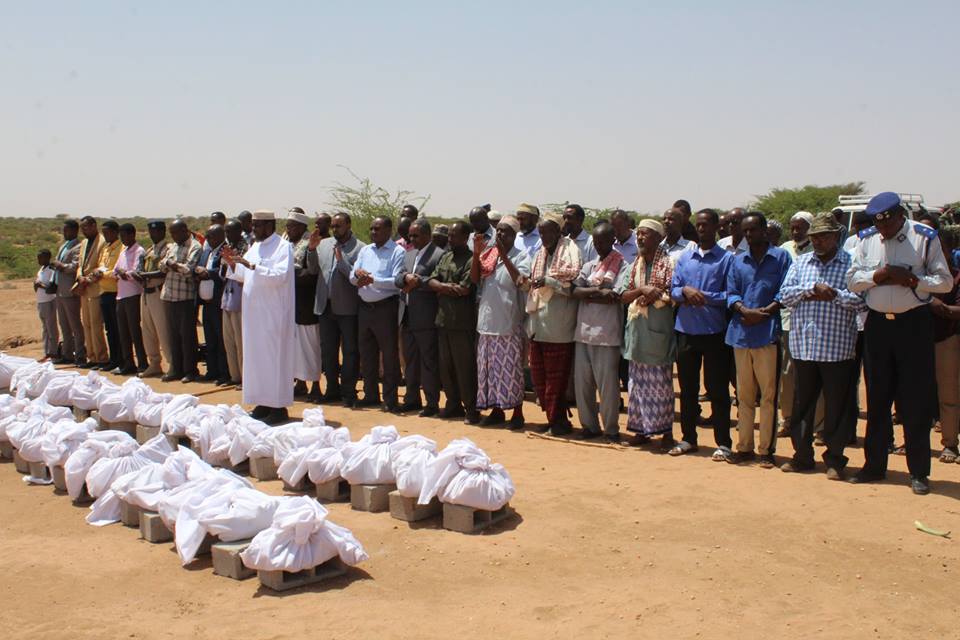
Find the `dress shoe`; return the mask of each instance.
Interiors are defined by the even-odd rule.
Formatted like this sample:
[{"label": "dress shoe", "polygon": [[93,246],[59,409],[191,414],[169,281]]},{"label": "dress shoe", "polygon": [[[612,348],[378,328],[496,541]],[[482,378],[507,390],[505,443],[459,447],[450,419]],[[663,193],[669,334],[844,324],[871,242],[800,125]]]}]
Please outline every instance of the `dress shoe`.
[{"label": "dress shoe", "polygon": [[914,494],[921,495],[927,495],[930,491],[929,482],[927,477],[911,476],[911,488]]},{"label": "dress shoe", "polygon": [[605,435],[603,439],[604,443],[609,444],[621,444],[622,441],[620,433],[615,434]]},{"label": "dress shoe", "polygon": [[182,378],[181,374],[174,372],[169,372],[161,377],[161,382],[170,382],[178,380]]},{"label": "dress shoe", "polygon": [[557,436],[565,436],[569,435],[573,433],[573,429],[571,425],[567,423],[562,423],[560,424],[552,425],[549,429],[552,435]]},{"label": "dress shoe", "polygon": [[422,409],[423,405],[419,402],[409,402],[411,403],[404,402],[400,407],[400,412],[407,412],[418,411]]},{"label": "dress shoe", "polygon": [[386,413],[399,414],[403,413],[403,410],[398,404],[390,403],[388,404],[384,404],[381,408],[382,411]]},{"label": "dress shoe", "polygon": [[594,440],[599,438],[603,435],[600,431],[594,431],[584,428],[582,428],[577,435],[578,440]]},{"label": "dress shoe", "polygon": [[355,406],[361,408],[376,407],[381,405],[380,401],[376,399],[369,399],[365,398],[362,400],[355,400]]},{"label": "dress shoe", "polygon": [[270,408],[259,405],[247,414],[252,418],[259,420],[261,420],[269,414],[271,410]]},{"label": "dress shoe", "polygon": [[466,424],[475,425],[479,424],[481,419],[479,412],[475,411],[467,411],[465,417],[464,421]]},{"label": "dress shoe", "polygon": [[321,394],[319,402],[321,404],[333,404],[337,402],[341,402],[343,399],[340,393],[328,393]]},{"label": "dress shoe", "polygon": [[444,419],[448,419],[465,417],[466,413],[462,407],[458,408],[446,407],[439,410],[438,417]]},{"label": "dress shoe", "polygon": [[188,374],[181,378],[181,383],[188,383],[197,382],[198,378],[197,374],[193,373]]},{"label": "dress shoe", "polygon": [[346,398],[342,400],[342,406],[345,408],[351,409],[355,406],[357,401],[352,398]]},{"label": "dress shoe", "polygon": [[501,424],[505,421],[505,416],[502,410],[498,409],[494,409],[491,413],[480,421],[480,426],[493,426]]},{"label": "dress shoe", "polygon": [[734,464],[739,464],[747,462],[752,461],[756,458],[755,453],[751,451],[752,452],[735,452],[728,460],[729,463]]},{"label": "dress shoe", "polygon": [[885,475],[883,474],[861,469],[861,471],[850,477],[848,481],[853,484],[865,484],[880,481],[885,479]]},{"label": "dress shoe", "polygon": [[845,475],[843,469],[832,467],[828,467],[826,470],[826,476],[828,480],[841,481],[845,479]]},{"label": "dress shoe", "polygon": [[148,369],[138,374],[138,377],[145,379],[159,377],[161,377],[163,374],[162,370],[158,368],[156,369],[149,369]]},{"label": "dress shoe", "polygon": [[260,420],[269,425],[277,425],[289,422],[289,418],[288,411],[284,408],[273,408],[275,409],[270,409],[267,415]]},{"label": "dress shoe", "polygon": [[423,410],[419,412],[418,417],[425,418],[430,417],[437,416],[440,410],[436,407],[426,406]]},{"label": "dress shoe", "polygon": [[207,373],[202,376],[198,377],[198,381],[205,382],[215,382],[220,378],[216,374],[212,375],[209,373]]},{"label": "dress shoe", "polygon": [[78,362],[77,367],[84,369],[94,369],[97,365],[97,364],[91,361],[83,361],[82,363]]},{"label": "dress shoe", "polygon": [[215,383],[215,386],[222,387],[226,386],[230,386],[232,384],[229,378],[220,378],[222,379],[218,379]]},{"label": "dress shoe", "polygon": [[806,465],[794,462],[795,461],[789,461],[784,463],[780,466],[780,470],[787,473],[794,473],[812,471],[815,467],[812,465]]},{"label": "dress shoe", "polygon": [[513,416],[507,424],[507,428],[512,431],[520,431],[524,429],[525,425],[525,419],[521,416]]}]

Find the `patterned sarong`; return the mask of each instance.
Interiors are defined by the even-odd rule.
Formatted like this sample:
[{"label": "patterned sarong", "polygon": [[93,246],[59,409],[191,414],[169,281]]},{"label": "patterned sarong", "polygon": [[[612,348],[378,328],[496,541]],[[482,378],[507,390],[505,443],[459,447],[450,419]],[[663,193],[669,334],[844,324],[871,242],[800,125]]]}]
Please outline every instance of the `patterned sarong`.
[{"label": "patterned sarong", "polygon": [[674,415],[674,394],[672,384],[671,365],[657,366],[638,363],[629,361],[629,389],[627,430],[649,436],[671,432]]},{"label": "patterned sarong", "polygon": [[530,341],[530,365],[532,381],[541,407],[546,413],[549,425],[566,424],[567,408],[566,392],[570,375],[574,347],[574,343],[551,343]]},{"label": "patterned sarong", "polygon": [[522,404],[524,388],[523,379],[523,341],[521,335],[517,334],[505,336],[479,334],[477,344],[477,378],[478,382],[476,408],[480,410],[491,408],[512,409]]}]

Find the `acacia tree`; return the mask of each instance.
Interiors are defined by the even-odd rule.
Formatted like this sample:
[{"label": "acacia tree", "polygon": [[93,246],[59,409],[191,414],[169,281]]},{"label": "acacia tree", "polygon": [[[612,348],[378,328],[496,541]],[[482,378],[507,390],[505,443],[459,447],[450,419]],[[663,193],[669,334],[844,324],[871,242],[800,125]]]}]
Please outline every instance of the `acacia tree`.
[{"label": "acacia tree", "polygon": [[773,188],[767,194],[756,196],[756,200],[750,204],[749,208],[761,211],[770,218],[786,221],[798,211],[807,211],[814,214],[824,211],[830,211],[838,205],[838,196],[843,195],[860,195],[864,193],[864,182],[857,181],[851,183],[823,186],[809,185],[799,188]]},{"label": "acacia tree", "polygon": [[356,184],[347,184],[337,181],[329,189],[329,203],[333,208],[349,213],[353,223],[353,231],[367,241],[369,230],[369,223],[376,217],[396,218],[404,204],[414,204],[422,213],[430,199],[430,195],[420,196],[414,191],[402,189],[392,192],[376,184],[369,178],[359,176],[347,166],[338,165],[350,174]]}]

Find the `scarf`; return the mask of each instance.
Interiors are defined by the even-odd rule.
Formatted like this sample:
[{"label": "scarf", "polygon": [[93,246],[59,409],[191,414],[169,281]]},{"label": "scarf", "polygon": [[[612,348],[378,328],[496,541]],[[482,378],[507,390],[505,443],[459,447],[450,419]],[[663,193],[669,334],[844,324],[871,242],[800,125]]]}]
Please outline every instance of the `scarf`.
[{"label": "scarf", "polygon": [[[531,272],[530,281],[534,281],[546,277],[550,277],[560,282],[562,288],[569,288],[571,283],[578,277],[581,267],[581,259],[579,249],[572,239],[565,237],[561,237],[555,248],[550,266],[546,264],[548,252],[546,247],[542,246],[537,252]],[[553,288],[546,285],[535,289],[531,289],[527,301],[526,309],[528,313],[533,313],[546,306],[554,292]]]},{"label": "scarf", "polygon": [[498,262],[499,256],[498,246],[494,245],[482,251],[479,258],[480,262],[481,279],[489,278],[494,272]]},{"label": "scarf", "polygon": [[611,250],[609,254],[598,264],[593,273],[588,279],[588,284],[592,287],[598,287],[605,283],[613,285],[624,260],[623,256],[615,250]]},{"label": "scarf", "polygon": [[[663,246],[659,245],[652,261],[651,277],[648,283],[646,279],[646,263],[641,252],[634,263],[627,288],[632,290],[648,284],[665,292],[663,296],[653,304],[654,308],[662,308],[669,303],[669,291],[673,273],[673,264]],[[648,317],[648,307],[641,303],[641,299],[637,298],[629,305],[627,313],[628,321],[632,320],[639,316]]]}]

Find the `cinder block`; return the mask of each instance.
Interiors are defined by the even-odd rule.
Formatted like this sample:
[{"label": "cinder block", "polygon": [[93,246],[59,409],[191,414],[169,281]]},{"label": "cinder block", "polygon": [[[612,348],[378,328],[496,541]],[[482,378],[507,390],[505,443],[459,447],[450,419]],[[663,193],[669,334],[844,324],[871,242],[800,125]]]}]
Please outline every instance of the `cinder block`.
[{"label": "cinder block", "polygon": [[403,496],[398,491],[394,491],[389,494],[389,499],[390,513],[393,518],[409,522],[413,522],[418,521],[438,515],[442,513],[442,505],[435,496],[428,505],[421,505],[417,503],[417,499]]},{"label": "cinder block", "polygon": [[80,493],[78,497],[72,500],[73,505],[77,506],[81,506],[88,505],[94,502],[95,500],[89,493],[85,484],[82,485]]},{"label": "cinder block", "polygon": [[155,512],[140,511],[140,534],[143,539],[152,543],[161,543],[173,541],[173,533],[163,522],[159,514]]},{"label": "cinder block", "polygon": [[351,496],[351,488],[349,483],[341,477],[337,477],[326,482],[315,484],[316,490],[316,498],[322,502],[345,502],[350,500]]},{"label": "cinder block", "polygon": [[396,485],[392,483],[390,484],[381,484],[351,485],[351,507],[355,510],[374,512],[380,512],[389,510],[389,492],[396,490]]},{"label": "cinder block", "polygon": [[192,449],[192,443],[190,439],[186,436],[180,436],[166,435],[166,438],[172,449],[176,450],[181,445],[189,449]]},{"label": "cinder block", "polygon": [[20,456],[18,449],[13,449],[13,459],[15,468],[18,473],[25,474],[29,474],[29,463],[24,459]]},{"label": "cinder block", "polygon": [[52,476],[55,494],[66,494],[67,490],[65,476],[65,471],[63,465],[57,465],[52,468]]},{"label": "cinder block", "polygon": [[346,574],[347,566],[337,557],[336,557],[310,569],[298,572],[276,571],[258,571],[258,577],[262,585],[275,591],[283,591],[325,581]]},{"label": "cinder block", "polygon": [[199,547],[195,555],[198,556],[207,555],[211,554],[212,546],[220,541],[218,538],[209,534],[206,534]]},{"label": "cinder block", "polygon": [[455,504],[443,503],[443,528],[463,533],[476,533],[511,516],[513,512],[509,504],[495,511],[482,510]]},{"label": "cinder block", "polygon": [[73,407],[73,412],[74,418],[78,421],[82,421],[90,417],[93,411],[84,409],[81,409],[77,407]]},{"label": "cinder block", "polygon": [[44,480],[49,480],[50,478],[49,470],[44,462],[34,462],[32,461],[28,463],[29,475],[34,478]]},{"label": "cinder block", "polygon": [[160,428],[158,425],[157,427],[142,425],[138,423],[136,426],[136,439],[139,444],[142,444],[154,437],[160,433]]},{"label": "cinder block", "polygon": [[121,499],[120,504],[120,520],[123,525],[130,527],[140,527],[140,513],[142,512],[142,508]]},{"label": "cinder block", "polygon": [[[249,460],[246,459],[235,465],[232,465],[229,460],[212,465],[215,467],[225,469],[242,476],[249,475]],[[197,454],[200,455],[198,449]]]},{"label": "cinder block", "polygon": [[284,479],[283,484],[283,490],[290,492],[307,492],[314,486],[312,482],[310,482],[308,475],[306,473],[296,485],[290,485]]},{"label": "cinder block", "polygon": [[272,457],[255,457],[249,459],[249,467],[250,475],[258,480],[265,481],[273,480],[277,479],[277,465]]},{"label": "cinder block", "polygon": [[13,459],[13,448],[11,443],[7,440],[0,440],[0,459],[8,460],[8,461]]},{"label": "cinder block", "polygon": [[258,572],[248,568],[243,564],[239,554],[249,546],[250,540],[231,542],[219,542],[212,545],[211,550],[213,573],[237,580],[242,580],[253,576]]},{"label": "cinder block", "polygon": [[99,420],[99,425],[97,430],[101,431],[108,430],[116,430],[126,432],[132,437],[136,437],[136,423],[131,421],[117,421],[113,422],[106,420],[101,417]]}]

